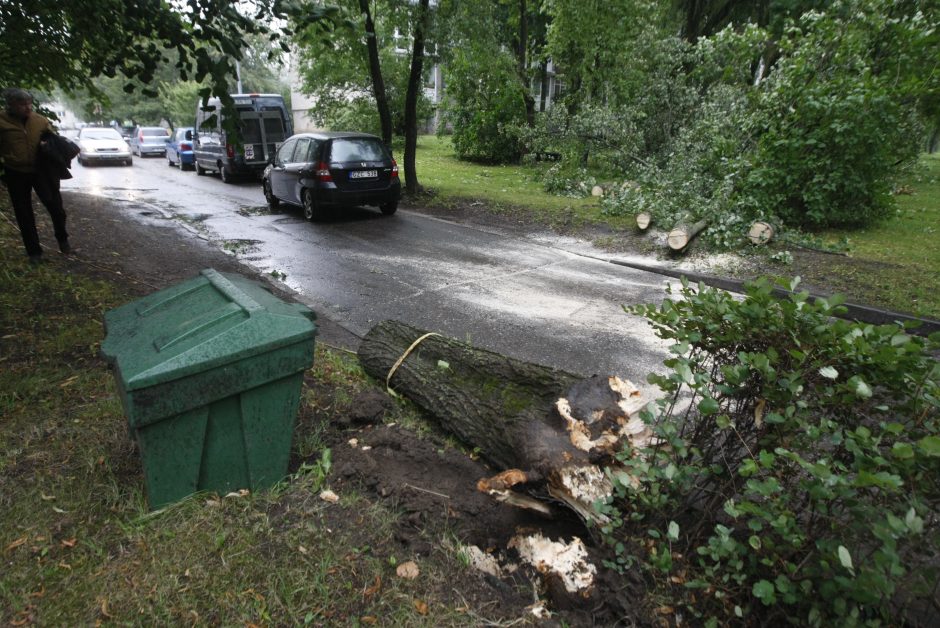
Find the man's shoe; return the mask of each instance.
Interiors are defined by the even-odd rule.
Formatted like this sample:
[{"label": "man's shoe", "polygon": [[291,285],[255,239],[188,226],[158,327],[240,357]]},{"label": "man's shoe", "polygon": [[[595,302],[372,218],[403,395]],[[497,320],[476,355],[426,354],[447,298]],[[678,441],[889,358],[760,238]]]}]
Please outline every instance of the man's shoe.
[{"label": "man's shoe", "polygon": [[66,240],[59,243],[59,247],[61,254],[68,255],[72,253],[72,248],[67,240]]}]

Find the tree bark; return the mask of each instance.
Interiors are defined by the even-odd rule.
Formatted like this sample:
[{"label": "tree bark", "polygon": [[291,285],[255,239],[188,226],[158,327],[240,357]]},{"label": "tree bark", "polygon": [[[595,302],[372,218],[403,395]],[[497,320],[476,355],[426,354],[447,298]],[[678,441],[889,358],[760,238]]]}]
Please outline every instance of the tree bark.
[{"label": "tree bark", "polygon": [[419,92],[422,88],[422,81],[425,35],[429,13],[429,0],[420,0],[415,20],[414,39],[410,73],[405,103],[405,139],[404,166],[406,190],[409,194],[415,194],[419,188],[415,163],[415,158],[417,139],[417,105]]},{"label": "tree bark", "polygon": [[529,43],[527,5],[526,0],[519,0],[519,36],[517,49],[518,74],[521,85],[526,113],[526,124],[531,128],[535,123],[535,103],[529,79],[528,66],[528,47]]},{"label": "tree bark", "polygon": [[373,86],[373,91],[380,120],[382,140],[390,149],[393,135],[391,117],[379,57],[375,28],[368,0],[358,0],[361,13],[365,15],[365,25],[370,73]]},{"label": "tree bark", "polygon": [[[530,462],[518,447],[533,448],[524,444],[530,440],[533,421],[541,424],[550,413],[552,404],[579,380],[578,376],[555,369],[521,361],[499,354],[470,346],[455,340],[436,335],[425,339],[415,348],[395,371],[388,383],[392,389],[401,392],[433,416],[447,430],[469,445],[480,449],[481,456],[500,469],[531,468]],[[361,342],[358,353],[361,364],[369,375],[384,381],[396,362],[425,331],[394,321],[385,321],[371,329]]]}]

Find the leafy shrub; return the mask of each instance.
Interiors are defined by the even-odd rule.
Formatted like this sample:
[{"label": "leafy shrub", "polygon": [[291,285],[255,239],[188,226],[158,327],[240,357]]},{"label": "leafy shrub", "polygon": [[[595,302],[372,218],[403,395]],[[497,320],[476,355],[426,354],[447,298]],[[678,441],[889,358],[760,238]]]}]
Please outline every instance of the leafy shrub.
[{"label": "leafy shrub", "polygon": [[884,58],[907,59],[923,28],[916,20],[891,20],[879,1],[860,0],[835,3],[827,13],[808,12],[781,42],[781,57],[758,93],[758,118],[763,126],[752,172],[748,181],[748,193],[789,225],[816,228],[840,225],[866,225],[885,217],[893,206],[890,193],[903,167],[915,159],[921,135],[915,118],[916,110],[906,105],[914,96],[903,76],[909,69],[885,62]]},{"label": "leafy shrub", "polygon": [[574,198],[580,198],[590,195],[593,187],[596,183],[596,179],[584,168],[568,169],[561,163],[557,163],[546,169],[542,180],[544,189],[549,192],[561,196],[566,196]]},{"label": "leafy shrub", "polygon": [[508,52],[479,51],[470,45],[455,54],[448,67],[447,99],[444,104],[444,120],[447,124],[441,126],[442,133],[449,124],[453,134],[452,141],[457,156],[462,159],[490,163],[516,162],[522,154],[516,130],[525,122],[525,106],[522,87],[516,75],[514,60]]},{"label": "leafy shrub", "polygon": [[591,170],[601,172],[621,172],[633,165],[640,150],[636,125],[631,117],[635,113],[630,110],[588,106],[571,115],[562,107],[554,107],[537,115],[534,127],[520,127],[518,133],[527,153],[532,155],[553,154],[558,156],[561,166],[559,170],[569,172],[585,169],[590,166]]},{"label": "leafy shrub", "polygon": [[646,449],[619,453],[620,468],[608,470],[616,488],[613,500],[600,508],[612,518],[601,530],[615,551],[614,567],[643,564],[658,590],[654,593],[705,623],[847,625],[897,621],[899,608],[936,590],[940,560],[937,509],[940,499],[940,366],[928,353],[940,348],[940,335],[925,339],[909,335],[898,325],[873,326],[832,318],[840,310],[839,299],[809,301],[805,291],[778,301],[764,280],[749,285],[743,302],[722,291],[683,284],[679,294],[657,306],[627,308],[647,317],[660,337],[674,342],[668,374],[649,377],[666,395],[643,413],[659,441]]}]

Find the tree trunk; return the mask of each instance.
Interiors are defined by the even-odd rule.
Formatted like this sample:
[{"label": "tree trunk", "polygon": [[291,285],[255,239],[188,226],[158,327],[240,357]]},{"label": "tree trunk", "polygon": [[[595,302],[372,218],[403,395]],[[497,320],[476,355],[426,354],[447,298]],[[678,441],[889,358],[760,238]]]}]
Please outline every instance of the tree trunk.
[{"label": "tree trunk", "polygon": [[519,0],[519,34],[517,50],[518,74],[521,85],[526,115],[526,126],[533,127],[535,123],[535,103],[529,79],[528,66],[528,27],[527,4],[526,0]]},{"label": "tree trunk", "polygon": [[676,225],[669,233],[667,239],[667,243],[670,248],[675,251],[681,251],[690,243],[693,238],[707,226],[707,220],[704,219],[694,223],[683,221]]},{"label": "tree trunk", "polygon": [[406,189],[409,194],[415,194],[419,188],[415,164],[415,158],[417,139],[417,104],[419,92],[422,88],[422,81],[425,35],[429,13],[429,0],[420,0],[415,21],[414,39],[410,73],[405,102],[405,139],[404,166]]},{"label": "tree trunk", "polygon": [[547,61],[543,61],[539,64],[540,96],[539,111],[544,112],[546,108],[546,104],[547,94],[549,87],[547,64]]},{"label": "tree trunk", "polygon": [[652,215],[648,212],[641,212],[636,215],[635,219],[637,227],[642,231],[645,231],[649,227],[652,222]]},{"label": "tree trunk", "polygon": [[623,439],[636,449],[649,445],[653,433],[637,415],[645,404],[635,386],[616,377],[580,379],[563,371],[513,359],[393,321],[386,321],[371,329],[359,346],[359,361],[368,374],[382,380],[426,410],[445,430],[459,437],[465,444],[480,451],[481,456],[502,472],[477,483],[478,490],[513,505],[551,514],[552,508],[528,495],[512,490],[514,486],[540,484],[554,500],[565,504],[586,520],[605,521],[605,517],[594,510],[592,503],[610,496],[613,486],[600,465],[618,467],[614,457]]},{"label": "tree trunk", "polygon": [[[524,362],[434,334],[426,338],[411,352],[388,380],[389,387],[404,394],[433,416],[444,428],[468,444],[479,448],[484,458],[502,470],[529,466],[528,462],[521,460],[518,446],[529,438],[530,421],[535,417],[546,418],[553,403],[578,381],[577,376],[555,369]],[[372,328],[364,338],[358,350],[360,362],[369,375],[384,381],[397,361],[415,341],[427,332],[395,321],[385,321]]]},{"label": "tree trunk", "polygon": [[376,32],[368,0],[358,0],[361,13],[365,15],[365,25],[370,73],[373,86],[373,90],[381,126],[382,140],[390,149],[392,140],[392,125],[390,111],[379,59]]}]

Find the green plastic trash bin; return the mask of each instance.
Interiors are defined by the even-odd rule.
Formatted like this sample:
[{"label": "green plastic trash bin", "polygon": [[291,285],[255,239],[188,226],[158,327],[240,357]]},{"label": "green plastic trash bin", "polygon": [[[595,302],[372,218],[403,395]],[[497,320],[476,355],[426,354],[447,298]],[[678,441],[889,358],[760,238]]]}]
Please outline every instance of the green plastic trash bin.
[{"label": "green plastic trash bin", "polygon": [[316,331],[314,312],[302,305],[283,302],[259,283],[206,268],[197,277],[105,313],[106,336],[101,351],[114,367],[117,384],[132,435],[138,441],[150,507],[158,508],[199,490],[225,492],[245,488],[256,490],[270,486],[285,476],[304,370],[312,366]]}]

